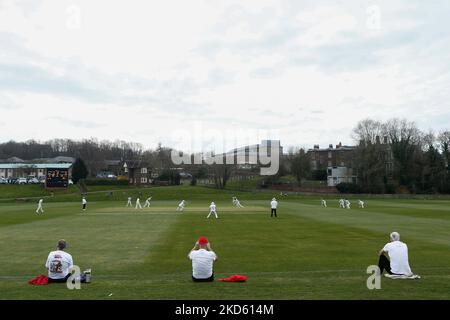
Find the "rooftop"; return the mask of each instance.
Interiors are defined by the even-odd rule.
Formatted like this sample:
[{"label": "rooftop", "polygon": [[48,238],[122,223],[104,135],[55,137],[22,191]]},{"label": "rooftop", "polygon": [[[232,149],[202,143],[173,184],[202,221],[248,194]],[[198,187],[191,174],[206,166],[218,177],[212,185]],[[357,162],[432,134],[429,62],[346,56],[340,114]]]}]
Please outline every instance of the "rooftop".
[{"label": "rooftop", "polygon": [[35,164],[27,163],[29,164],[19,163],[0,163],[0,169],[19,169],[23,168],[42,169],[68,169],[73,165],[70,163],[45,163]]}]

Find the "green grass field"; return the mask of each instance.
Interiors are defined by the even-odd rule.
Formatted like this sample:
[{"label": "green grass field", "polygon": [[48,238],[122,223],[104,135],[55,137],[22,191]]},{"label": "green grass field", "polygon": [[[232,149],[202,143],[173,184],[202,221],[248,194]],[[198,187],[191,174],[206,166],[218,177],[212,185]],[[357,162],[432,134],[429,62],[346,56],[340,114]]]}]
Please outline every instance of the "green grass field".
[{"label": "green grass field", "polygon": [[[153,203],[151,208],[138,211],[125,207],[126,197],[131,191],[115,191],[112,196],[97,194],[88,195],[88,211],[82,214],[79,194],[65,194],[46,199],[44,204],[45,214],[41,216],[34,215],[35,202],[0,201],[0,299],[450,299],[450,200],[394,200],[370,199],[366,201],[367,209],[338,209],[337,199],[329,198],[327,208],[319,207],[319,198],[296,196],[280,198],[279,218],[270,218],[269,202],[274,193],[237,193],[245,209],[235,209],[231,203],[232,191],[221,191],[199,187],[151,188]],[[388,240],[389,232],[397,230],[409,247],[410,263],[413,271],[423,277],[419,280],[393,280],[382,278],[381,290],[367,290],[367,266],[377,263],[377,252]],[[68,290],[64,284],[35,287],[26,282],[34,276],[45,273],[44,264],[47,256],[61,237],[69,241],[67,250],[82,269],[92,268],[92,284],[82,284],[82,290]],[[215,265],[216,279],[235,274],[244,274],[250,278],[247,283],[192,283],[191,278],[191,264],[186,256],[200,235],[207,236],[219,258]],[[206,219],[208,205],[213,199],[218,205],[219,219]],[[178,202],[183,198],[188,202],[184,214],[175,211]]]}]

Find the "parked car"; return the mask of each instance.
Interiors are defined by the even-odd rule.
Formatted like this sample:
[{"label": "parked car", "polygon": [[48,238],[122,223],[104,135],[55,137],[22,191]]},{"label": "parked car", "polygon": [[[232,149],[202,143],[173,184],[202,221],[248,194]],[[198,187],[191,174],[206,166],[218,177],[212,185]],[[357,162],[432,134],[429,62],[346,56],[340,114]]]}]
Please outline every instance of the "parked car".
[{"label": "parked car", "polygon": [[17,178],[13,177],[9,177],[7,180],[9,184],[15,184],[17,180]]},{"label": "parked car", "polygon": [[27,179],[25,178],[18,178],[15,182],[15,184],[20,184],[18,185],[23,184],[27,184]]},{"label": "parked car", "polygon": [[36,178],[34,177],[27,180],[28,184],[39,184],[39,180]]},{"label": "parked car", "polygon": [[7,184],[8,182],[6,178],[2,177],[0,177],[0,184]]}]

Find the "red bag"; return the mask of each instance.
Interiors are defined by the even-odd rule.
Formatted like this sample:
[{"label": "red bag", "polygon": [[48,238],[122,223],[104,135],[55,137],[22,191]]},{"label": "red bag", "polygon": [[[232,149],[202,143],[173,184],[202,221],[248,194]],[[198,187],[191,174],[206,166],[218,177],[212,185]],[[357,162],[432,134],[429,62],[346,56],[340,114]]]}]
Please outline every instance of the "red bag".
[{"label": "red bag", "polygon": [[44,275],[39,275],[28,282],[29,284],[34,285],[47,285],[48,283],[48,277]]},{"label": "red bag", "polygon": [[249,278],[246,276],[238,275],[234,275],[226,278],[219,279],[219,281],[224,282],[244,282]]}]

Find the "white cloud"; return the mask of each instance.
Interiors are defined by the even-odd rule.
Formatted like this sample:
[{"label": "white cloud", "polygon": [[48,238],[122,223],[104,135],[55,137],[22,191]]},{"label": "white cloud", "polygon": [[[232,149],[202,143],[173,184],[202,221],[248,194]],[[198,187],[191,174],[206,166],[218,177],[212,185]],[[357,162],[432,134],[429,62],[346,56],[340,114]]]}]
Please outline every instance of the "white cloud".
[{"label": "white cloud", "polygon": [[[150,1],[138,0],[127,3],[120,1],[22,1],[9,0],[0,2],[0,108],[2,112],[2,132],[9,132],[0,140],[37,138],[43,140],[56,137],[114,139],[133,140],[151,148],[159,141],[176,144],[170,132],[176,129],[192,132],[196,124],[201,123],[225,133],[231,129],[253,129],[255,141],[264,137],[264,130],[271,129],[270,135],[281,140],[284,145],[304,145],[336,143],[351,143],[350,132],[358,120],[369,117],[380,119],[405,116],[416,121],[424,128],[443,128],[449,124],[450,40],[448,15],[450,7],[445,1],[438,1],[433,7],[419,1],[376,1],[380,11],[380,30],[367,29],[367,8],[372,2],[350,1],[338,6],[326,1],[302,2],[292,0],[226,1]],[[5,119],[17,119],[25,125],[19,127]]]}]

